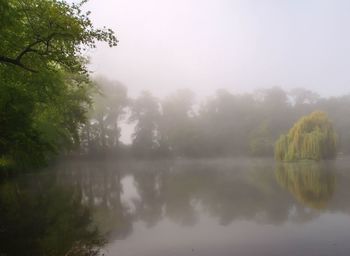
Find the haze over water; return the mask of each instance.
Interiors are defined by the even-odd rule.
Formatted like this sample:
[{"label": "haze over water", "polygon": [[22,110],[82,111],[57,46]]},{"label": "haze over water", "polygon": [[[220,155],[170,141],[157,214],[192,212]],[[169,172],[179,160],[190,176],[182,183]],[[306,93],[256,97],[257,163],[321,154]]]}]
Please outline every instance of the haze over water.
[{"label": "haze over water", "polygon": [[[66,191],[76,191],[70,197],[80,195],[82,205],[86,206],[92,217],[90,225],[96,226],[108,243],[103,247],[106,255],[257,255],[347,255],[350,248],[348,240],[350,227],[350,210],[347,200],[350,194],[348,169],[349,159],[317,163],[276,164],[273,160],[252,158],[198,160],[193,159],[144,161],[74,161],[61,164],[47,172],[19,177],[16,182],[20,189],[27,187],[26,193],[31,194],[37,189],[32,183],[40,184],[42,188],[49,184],[58,192],[51,200],[59,199]],[[49,210],[46,205],[36,211],[51,212],[47,219],[61,211],[59,207],[53,207]],[[29,238],[31,230],[22,230]],[[32,222],[32,218],[21,221]]]},{"label": "haze over water", "polygon": [[0,152],[0,256],[246,256],[320,256],[331,255],[348,256],[350,251],[350,117],[350,50],[350,1],[339,0],[115,0],[0,0]]}]

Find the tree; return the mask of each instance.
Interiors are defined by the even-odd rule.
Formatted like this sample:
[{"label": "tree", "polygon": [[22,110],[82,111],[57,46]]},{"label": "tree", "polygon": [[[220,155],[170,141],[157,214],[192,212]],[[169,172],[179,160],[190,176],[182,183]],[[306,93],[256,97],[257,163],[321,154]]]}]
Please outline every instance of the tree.
[{"label": "tree", "polygon": [[305,88],[295,88],[290,91],[289,95],[292,97],[294,105],[315,104],[319,99],[321,97],[316,93],[312,91],[304,89]]},{"label": "tree", "polygon": [[201,140],[206,142],[207,144],[199,147],[202,152],[206,150],[206,154],[220,156],[226,155],[245,154],[249,152],[249,137],[256,123],[256,112],[256,103],[251,95],[247,94],[233,94],[226,90],[222,89],[216,92],[215,97],[209,99],[207,103],[200,108],[198,120],[201,123],[197,126],[203,129]]},{"label": "tree", "polygon": [[138,98],[131,103],[131,115],[129,119],[131,123],[136,123],[135,129],[133,135],[133,139],[132,148],[135,155],[142,156],[150,156],[158,150],[160,146],[160,137],[159,128],[160,112],[159,101],[150,93],[144,90]]},{"label": "tree", "polygon": [[57,68],[57,66],[63,67],[72,72],[82,72],[86,71],[85,63],[82,59],[81,55],[82,51],[88,48],[94,48],[96,40],[108,42],[109,46],[115,46],[118,42],[112,30],[108,29],[95,29],[89,17],[89,12],[84,13],[81,8],[86,1],[70,5],[63,1],[47,0],[1,0],[0,5],[4,22],[0,28],[1,39],[0,54],[0,63],[2,64],[15,66],[31,72],[39,72],[44,68]]},{"label": "tree", "polygon": [[68,4],[64,1],[48,0],[0,0],[1,21],[0,34],[1,43],[0,48],[0,161],[10,163],[21,168],[40,165],[52,155],[79,142],[78,131],[81,126],[86,120],[86,114],[91,100],[89,94],[91,86],[87,72],[84,50],[95,46],[96,41],[105,41],[111,46],[117,45],[117,40],[112,30],[106,29],[95,29],[89,17],[89,12],[85,13],[81,9],[83,1],[77,4]]},{"label": "tree", "polygon": [[120,83],[115,81],[110,81],[104,78],[100,77],[94,80],[97,90],[92,96],[93,106],[89,114],[89,121],[85,124],[81,134],[83,145],[82,145],[88,153],[104,152],[111,151],[118,151],[119,143],[119,139],[121,135],[121,130],[119,126],[119,122],[124,115],[126,107],[128,103],[126,87]]},{"label": "tree", "polygon": [[335,157],[337,136],[333,129],[333,126],[326,113],[318,111],[319,112],[314,112],[307,116],[301,118],[290,130],[287,135],[281,135],[275,145],[275,158],[282,161],[309,160],[317,160],[331,158]]},{"label": "tree", "polygon": [[178,155],[188,155],[192,153],[196,135],[195,130],[193,117],[194,115],[192,107],[193,107],[194,95],[192,91],[183,89],[185,90],[179,90],[175,93],[169,96],[161,102],[162,110],[161,127],[161,131],[162,143],[164,143],[168,146],[168,150],[172,153]]},{"label": "tree", "polygon": [[263,122],[263,123],[259,125],[256,129],[254,129],[252,133],[249,141],[250,151],[254,156],[265,156],[271,154],[272,151],[273,153],[273,139],[272,141],[269,129],[270,130],[266,121]]},{"label": "tree", "polygon": [[88,94],[89,87],[91,86],[86,76],[69,74],[62,71],[47,71],[28,77],[24,73],[8,72],[0,68],[0,156],[8,160],[18,167],[24,168],[30,166],[39,166],[62,149],[68,149],[79,142],[77,131],[81,124],[85,122],[86,118],[86,114],[90,101]]},{"label": "tree", "polygon": [[290,127],[293,123],[289,117],[291,113],[291,105],[288,99],[288,94],[279,87],[271,87],[273,88],[263,89],[256,93],[257,103],[258,106],[257,111],[259,114],[257,118],[261,120],[260,122],[265,122],[269,128],[273,140],[276,140],[280,134]]}]

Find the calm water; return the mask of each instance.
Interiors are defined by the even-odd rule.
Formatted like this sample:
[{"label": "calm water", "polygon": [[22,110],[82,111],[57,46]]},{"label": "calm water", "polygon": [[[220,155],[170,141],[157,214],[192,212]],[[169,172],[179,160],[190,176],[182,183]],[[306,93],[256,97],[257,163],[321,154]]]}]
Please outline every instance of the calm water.
[{"label": "calm water", "polygon": [[340,159],[334,162],[286,164],[276,164],[270,159],[214,159],[208,160],[89,162],[80,161],[64,163],[44,172],[22,176],[0,184],[0,255],[95,255],[100,247],[104,255],[136,256],[227,255],[350,255],[350,159]]}]

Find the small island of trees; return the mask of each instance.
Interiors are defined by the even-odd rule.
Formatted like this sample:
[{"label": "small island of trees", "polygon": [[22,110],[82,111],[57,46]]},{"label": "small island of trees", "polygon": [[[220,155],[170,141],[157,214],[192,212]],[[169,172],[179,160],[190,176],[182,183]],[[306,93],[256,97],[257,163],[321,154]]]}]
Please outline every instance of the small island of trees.
[{"label": "small island of trees", "polygon": [[275,145],[275,157],[277,160],[284,161],[311,160],[317,160],[334,158],[336,154],[337,135],[334,131],[333,126],[326,113],[320,111],[316,111],[307,116],[300,118],[289,131],[287,135],[281,135]]}]

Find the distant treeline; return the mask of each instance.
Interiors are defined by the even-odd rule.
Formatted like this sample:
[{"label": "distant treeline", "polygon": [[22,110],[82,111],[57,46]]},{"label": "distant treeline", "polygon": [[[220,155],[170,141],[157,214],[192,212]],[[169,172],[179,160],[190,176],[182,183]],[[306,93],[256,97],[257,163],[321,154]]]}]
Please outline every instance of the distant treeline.
[{"label": "distant treeline", "polygon": [[[252,93],[234,94],[224,89],[218,90],[215,94],[199,104],[195,102],[195,94],[187,89],[179,90],[162,99],[155,98],[150,92],[143,92],[135,99],[128,98],[126,87],[117,82],[112,82],[101,78],[96,80],[98,91],[93,98],[94,105],[87,124],[82,127],[80,134],[80,154],[92,156],[108,155],[115,157],[129,155],[137,157],[154,157],[173,156],[196,157],[234,156],[241,155],[264,156],[273,156],[274,143],[280,135],[287,132],[300,117],[317,110],[327,112],[339,137],[339,152],[350,153],[350,119],[347,115],[350,108],[350,95],[326,98],[320,97],[317,93],[301,88],[285,91],[278,87],[258,90]],[[125,145],[120,142],[121,130],[120,124],[124,122],[135,124],[132,136],[132,145]]]}]

